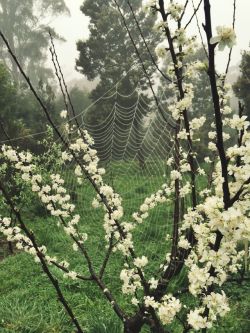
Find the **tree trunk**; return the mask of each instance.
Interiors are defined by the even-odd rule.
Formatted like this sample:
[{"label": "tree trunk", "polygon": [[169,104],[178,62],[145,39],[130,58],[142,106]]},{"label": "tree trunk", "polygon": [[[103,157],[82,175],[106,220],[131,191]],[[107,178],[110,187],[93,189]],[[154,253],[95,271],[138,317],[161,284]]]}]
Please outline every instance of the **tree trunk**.
[{"label": "tree trunk", "polygon": [[142,326],[140,327],[131,327],[125,324],[124,327],[124,333],[140,333],[141,331]]},{"label": "tree trunk", "polygon": [[144,324],[143,318],[143,314],[139,311],[138,313],[131,318],[127,319],[124,324],[124,333],[140,333],[142,328]]},{"label": "tree trunk", "polygon": [[14,254],[13,246],[11,242],[9,240],[8,244],[8,248],[9,252],[11,255]]},{"label": "tree trunk", "polygon": [[127,328],[125,324],[124,327],[124,333],[138,333],[142,330],[141,329],[137,330],[132,330],[132,329],[128,327]]}]

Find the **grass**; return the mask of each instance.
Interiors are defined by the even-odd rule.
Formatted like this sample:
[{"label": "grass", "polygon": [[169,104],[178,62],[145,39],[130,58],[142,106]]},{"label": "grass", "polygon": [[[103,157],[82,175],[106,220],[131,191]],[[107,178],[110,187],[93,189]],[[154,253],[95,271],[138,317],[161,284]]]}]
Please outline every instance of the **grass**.
[{"label": "grass", "polygon": [[[40,265],[36,264],[31,256],[19,252],[11,256],[6,256],[6,251],[2,251],[0,255],[6,257],[0,263],[0,333],[72,333],[74,330],[45,275],[41,271]],[[53,272],[61,282],[61,286],[77,317],[87,333],[122,333],[122,326],[112,309],[98,289],[90,282],[81,282],[64,279],[61,273],[51,267]],[[162,165],[156,169],[138,170],[135,163],[130,166],[130,174],[124,177],[127,166],[117,163],[107,175],[107,182],[113,185],[123,197],[125,210],[125,220],[130,220],[132,212],[136,211],[146,196],[157,190],[164,181],[163,174],[159,170],[164,171]],[[57,256],[61,260],[65,259],[71,262],[71,268],[83,274],[88,276],[86,264],[80,255],[73,251],[70,240],[61,229],[57,227],[56,221],[48,216],[41,207],[34,204],[31,210],[23,212],[27,225],[34,231],[40,244],[45,244],[49,250],[49,254]],[[135,231],[134,236],[137,245],[136,252],[139,256],[145,254],[151,259],[146,272],[149,279],[162,260],[169,246],[165,240],[165,235],[171,231],[172,206],[162,205],[153,210],[148,220]],[[94,262],[94,266],[98,271],[104,257],[105,249],[104,232],[102,226],[103,210],[93,210],[90,204],[94,196],[92,188],[85,182],[81,188],[77,188],[72,182],[71,176],[64,170],[65,179],[71,189],[75,189],[78,204],[77,209],[82,216],[81,225],[81,230],[88,233],[89,237],[87,244],[88,250]],[[230,300],[232,311],[211,332],[226,333],[230,332],[245,333],[250,333],[250,325],[249,286],[245,284],[239,285],[235,283],[226,287]],[[114,253],[108,265],[105,275],[105,281],[114,294],[120,305],[130,313],[131,307],[128,298],[124,297],[121,292],[119,276],[123,262],[121,255]],[[183,271],[171,284],[171,290],[175,290],[186,284],[186,275]],[[176,324],[170,326],[172,332],[177,333],[181,332],[181,326]],[[196,301],[184,295],[185,304],[189,304]],[[144,328],[143,333],[149,332]]]}]

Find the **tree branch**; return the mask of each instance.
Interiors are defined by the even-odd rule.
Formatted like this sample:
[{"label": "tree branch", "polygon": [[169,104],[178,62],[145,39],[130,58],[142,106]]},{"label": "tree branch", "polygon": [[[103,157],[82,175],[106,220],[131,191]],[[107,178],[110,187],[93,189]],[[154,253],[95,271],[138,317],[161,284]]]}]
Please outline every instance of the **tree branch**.
[{"label": "tree branch", "polygon": [[154,90],[153,85],[142,58],[134,40],[129,29],[124,16],[118,3],[117,0],[113,0],[120,14],[124,25],[131,41],[133,45],[136,52],[136,54],[142,66],[143,70],[144,73],[148,81],[150,89],[152,93],[159,112],[165,122],[173,129],[175,127],[171,124],[170,124],[166,117]]},{"label": "tree branch", "polygon": [[129,0],[127,0],[127,2],[132,14],[142,39],[144,43],[148,53],[152,61],[152,62],[158,71],[162,76],[166,80],[172,83],[172,81],[159,67],[150,50],[147,42],[145,38],[139,23],[136,17],[135,13],[131,4]]},{"label": "tree branch", "polygon": [[[195,15],[196,17],[197,15],[197,13],[200,7],[203,0],[200,0],[200,1],[197,7],[195,8],[194,9],[193,13],[191,17],[187,23],[186,24],[184,28],[186,30],[189,25],[192,21]],[[193,0],[192,3],[193,5]]]},{"label": "tree branch", "polygon": [[[53,37],[50,30],[49,29],[49,33],[52,47],[51,48],[51,54],[54,54],[55,59],[55,63],[54,65],[56,72],[58,67],[60,77],[58,74],[58,80],[63,83],[63,84],[68,101],[70,105],[72,111],[73,117],[75,121],[77,128],[80,128],[80,124],[79,124],[78,120],[73,103],[70,96],[66,82],[61,68],[60,64],[55,47]],[[65,95],[62,88],[61,89],[61,90],[65,98]],[[68,105],[67,101],[65,105]]]},{"label": "tree branch", "polygon": [[205,24],[204,28],[206,33],[207,38],[209,61],[209,66],[208,73],[210,81],[210,84],[213,101],[215,118],[217,138],[217,143],[216,143],[219,154],[221,164],[222,172],[222,177],[224,178],[223,187],[223,198],[225,210],[229,208],[230,197],[228,181],[228,171],[227,166],[228,162],[227,161],[224,147],[223,136],[223,128],[221,112],[220,107],[220,101],[217,86],[215,67],[215,44],[210,44],[210,40],[212,36],[212,29],[210,7],[210,0],[204,0]]},{"label": "tree branch", "polygon": [[[233,47],[231,48],[230,49],[228,57],[228,60],[225,72],[225,79],[228,72],[231,60],[232,53]],[[233,21],[232,25],[233,29],[235,29],[236,15],[236,0],[234,0],[233,7]]]},{"label": "tree branch", "polygon": [[4,187],[1,181],[0,182],[0,189],[6,201],[6,202],[10,207],[12,211],[15,215],[18,221],[21,228],[26,235],[30,240],[32,244],[36,251],[38,257],[41,263],[43,271],[46,274],[54,288],[55,289],[59,299],[71,319],[72,323],[74,324],[77,329],[77,333],[83,333],[83,331],[71,308],[64,297],[59,284],[58,282],[53,276],[48,267],[44,258],[43,254],[40,252],[39,247],[34,236],[28,229],[22,219],[20,213],[16,210],[14,205]]}]

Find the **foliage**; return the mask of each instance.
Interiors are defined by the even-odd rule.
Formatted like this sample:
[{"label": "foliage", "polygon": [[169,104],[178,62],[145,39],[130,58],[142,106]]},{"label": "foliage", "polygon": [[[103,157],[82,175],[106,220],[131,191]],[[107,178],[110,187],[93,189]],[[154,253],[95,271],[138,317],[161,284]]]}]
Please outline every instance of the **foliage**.
[{"label": "foliage", "polygon": [[[135,56],[133,46],[125,28],[115,5],[102,0],[94,1],[86,0],[81,8],[82,12],[90,18],[90,22],[89,26],[90,34],[88,40],[78,42],[77,46],[80,53],[79,58],[76,63],[77,69],[91,80],[98,78],[99,82],[97,86],[91,93],[91,99],[95,100],[102,95],[117,83],[117,88],[123,95],[129,95],[140,83],[140,88],[143,90],[147,89],[147,82],[144,75],[141,70],[139,61]],[[153,74],[154,68],[148,58],[148,54],[144,52],[144,45],[135,27],[132,16],[128,6],[124,2],[119,0],[118,2],[124,12],[128,26],[141,54],[143,60],[150,76]],[[133,2],[134,11],[142,25],[143,33],[152,51],[152,32],[153,18],[145,16],[141,9],[141,1],[137,0]],[[95,109],[87,116],[92,123],[103,121],[112,106],[110,103],[97,104]],[[128,102],[128,106],[134,104],[134,98],[132,97]],[[123,80],[118,82],[121,76],[125,76]],[[119,104],[119,96],[116,96],[118,102]],[[98,14],[101,11],[102,15]]]},{"label": "foliage", "polygon": [[[17,124],[16,121],[17,122],[16,116],[18,113],[17,109],[16,111],[17,101],[17,89],[14,83],[11,78],[10,74],[6,67],[2,64],[0,64],[0,90],[1,98],[0,102],[1,118],[1,122],[8,120],[13,114],[13,117],[9,122],[7,130],[10,132],[22,131],[22,123]],[[5,139],[3,131],[1,131],[1,140]]]},{"label": "foliage", "polygon": [[[18,138],[18,144],[19,146],[28,148],[37,153],[41,152],[42,148],[41,146],[37,145],[37,139],[42,138],[45,134],[42,132],[47,132],[47,127],[45,118],[32,94],[25,85],[19,88],[17,87],[16,83],[12,78],[10,73],[4,64],[0,64],[0,120],[2,125],[0,135],[0,140],[6,142],[8,141],[8,137],[12,139]],[[55,97],[49,85],[40,81],[38,89],[40,95],[44,100],[51,113],[54,114],[56,109],[55,102]],[[41,133],[40,136],[34,137],[31,135],[35,133]],[[14,146],[17,142],[17,141],[13,141]]]},{"label": "foliage", "polygon": [[[13,0],[0,0],[0,29],[5,33],[12,48],[18,57],[23,67],[27,72],[32,81],[38,84],[39,80],[45,81],[52,76],[51,70],[47,68],[45,64],[47,56],[47,51],[49,39],[48,32],[48,23],[44,20],[50,17],[69,12],[63,0],[29,0],[25,1]],[[13,77],[18,84],[20,84],[21,77],[15,64],[1,42],[0,47],[1,56],[4,60],[6,65],[9,67]],[[55,37],[57,33],[50,28]]]},{"label": "foliage", "polygon": [[[134,47],[121,18],[116,4],[100,0],[94,2],[86,0],[81,8],[82,12],[90,18],[90,22],[89,26],[90,34],[89,38],[85,41],[78,41],[77,46],[79,53],[79,57],[76,63],[77,69],[91,80],[98,79],[99,81],[96,88],[91,92],[90,97],[93,102],[101,96],[105,94],[114,96],[114,97],[96,104],[85,116],[86,122],[93,125],[100,124],[110,113],[115,104],[123,105],[125,112],[131,110],[131,106],[135,105],[137,97],[133,92],[136,89],[142,92],[145,102],[143,105],[143,112],[137,114],[131,126],[131,134],[135,139],[136,145],[140,146],[141,140],[140,133],[144,132],[145,117],[149,112],[149,106],[151,99],[148,93],[148,80],[142,70],[141,64],[134,52]],[[130,8],[125,2],[118,0],[117,2],[122,11],[132,38],[137,47],[148,74],[152,81],[155,69],[147,52],[145,52],[145,46],[141,37],[138,33]],[[153,53],[154,44],[158,37],[157,33],[152,34],[152,29],[154,21],[154,17],[146,16],[141,7],[142,0],[137,0],[132,3],[133,10],[138,21],[141,25],[143,35],[151,52]],[[130,123],[126,123],[126,120],[122,125],[120,119],[114,119],[114,127],[118,124],[120,135],[126,135],[130,127]],[[144,167],[144,158],[143,153],[139,150],[138,157],[139,164]],[[101,11],[102,15],[97,15],[97,11]],[[99,149],[100,156],[103,155],[101,150]],[[128,146],[128,151],[132,148]]]},{"label": "foliage", "polygon": [[[82,117],[84,114],[84,110],[89,106],[90,102],[89,95],[87,91],[81,89],[76,86],[75,86],[71,88],[69,92],[71,100],[75,110],[76,115],[82,114]],[[57,99],[56,103],[56,107],[57,113],[58,115],[62,109],[63,110],[65,108],[64,101],[62,96],[61,96]],[[80,119],[81,119],[81,117],[77,117]]]},{"label": "foliage", "polygon": [[242,54],[242,58],[240,66],[241,74],[237,81],[234,85],[233,88],[236,95],[239,99],[243,101],[245,108],[245,113],[250,121],[250,98],[249,94],[250,84],[250,52],[245,50]]}]

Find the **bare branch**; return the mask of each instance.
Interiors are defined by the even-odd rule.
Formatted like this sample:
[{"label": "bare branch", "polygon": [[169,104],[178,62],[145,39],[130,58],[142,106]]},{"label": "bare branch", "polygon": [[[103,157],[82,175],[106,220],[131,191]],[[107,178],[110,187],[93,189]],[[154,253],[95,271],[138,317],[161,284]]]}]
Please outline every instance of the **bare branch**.
[{"label": "bare branch", "polygon": [[132,43],[135,49],[138,59],[139,59],[143,69],[143,71],[148,81],[150,89],[152,93],[158,109],[163,119],[172,129],[174,128],[172,124],[170,124],[166,117],[158,99],[154,90],[153,85],[142,58],[134,40],[129,29],[124,16],[118,3],[117,0],[113,0],[120,14],[124,25],[126,29]]},{"label": "bare branch", "polygon": [[181,15],[179,21],[183,21],[182,20],[185,14],[189,0],[185,0],[187,1],[185,2],[183,10]]},{"label": "bare branch", "polygon": [[138,29],[142,39],[144,43],[148,53],[152,61],[152,62],[162,76],[163,77],[168,81],[172,83],[172,81],[159,67],[150,50],[147,42],[145,38],[139,23],[136,17],[135,13],[131,4],[129,0],[127,0],[128,5],[130,9],[134,19],[136,23],[136,25]]},{"label": "bare branch", "polygon": [[[77,128],[80,128],[80,124],[79,124],[78,120],[73,103],[70,96],[66,82],[61,68],[54,43],[53,37],[51,33],[51,31],[49,31],[51,42],[52,48],[51,46],[52,53],[54,56],[56,65],[54,64],[55,69],[58,68],[60,75],[60,80],[58,76],[58,78],[63,84],[66,95],[72,111],[73,117],[77,126]],[[61,90],[65,97],[65,94],[63,93],[63,89],[61,89]],[[67,104],[64,105],[68,105],[68,102]]]},{"label": "bare branch", "polygon": [[[228,56],[228,60],[225,72],[225,79],[228,72],[231,61],[231,59],[233,48],[234,47],[230,48],[229,54]],[[232,25],[233,29],[235,29],[236,15],[236,0],[234,0],[233,7],[233,21]]]},{"label": "bare branch", "polygon": [[224,178],[223,187],[223,198],[225,209],[229,209],[230,195],[228,181],[228,174],[227,161],[224,147],[223,134],[223,127],[220,106],[220,101],[217,87],[215,67],[215,44],[210,44],[210,40],[212,36],[212,29],[210,7],[210,0],[204,0],[205,22],[205,26],[204,28],[206,33],[207,39],[209,59],[209,66],[208,73],[210,81],[211,90],[213,101],[215,118],[217,137],[217,147],[219,154],[221,164],[222,172],[222,177]]},{"label": "bare branch", "polygon": [[[201,31],[200,26],[198,19],[197,12],[195,14],[197,28],[200,36],[202,46],[204,51],[207,58],[208,60],[208,53],[206,48],[205,45]],[[192,5],[195,12],[195,8],[193,0],[192,0]]]},{"label": "bare branch", "polygon": [[[194,9],[193,13],[191,17],[187,23],[186,24],[184,28],[186,30],[189,25],[192,21],[195,15],[197,18],[197,13],[199,9],[202,2],[202,0],[200,0],[200,1],[197,7],[195,8]],[[192,4],[194,5],[193,0],[192,0]]]}]

